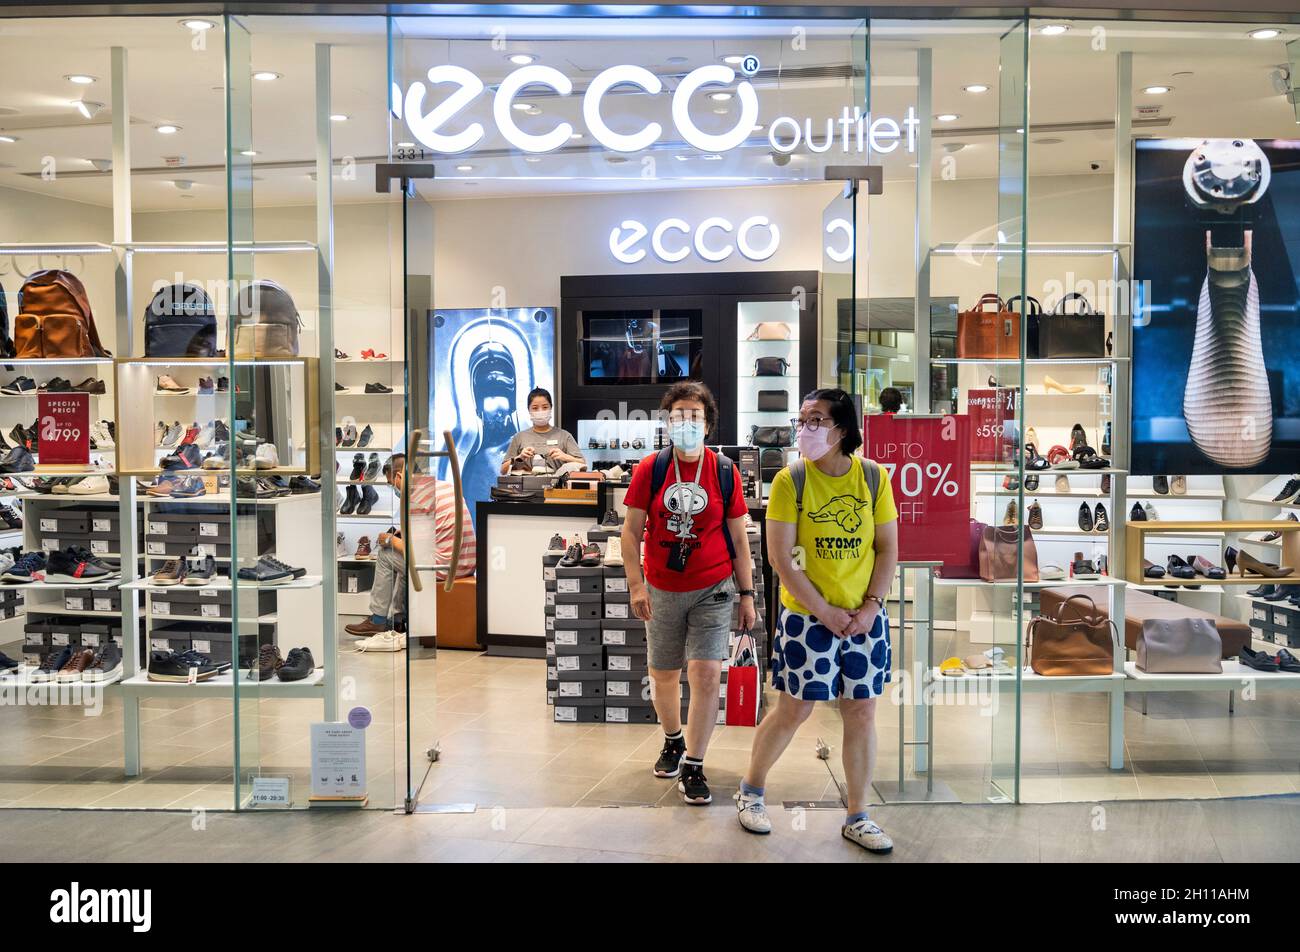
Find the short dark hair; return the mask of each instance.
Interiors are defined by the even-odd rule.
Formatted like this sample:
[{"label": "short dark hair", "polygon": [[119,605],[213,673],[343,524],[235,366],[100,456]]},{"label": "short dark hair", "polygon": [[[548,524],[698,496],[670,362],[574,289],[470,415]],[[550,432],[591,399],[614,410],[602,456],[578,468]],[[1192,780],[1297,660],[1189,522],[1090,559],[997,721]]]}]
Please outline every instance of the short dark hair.
[{"label": "short dark hair", "polygon": [[851,456],[863,445],[857,409],[852,397],[841,388],[820,388],[812,391],[803,397],[802,402],[823,401],[828,403],[835,426],[841,429],[843,436],[838,448],[847,456]]},{"label": "short dark hair", "polygon": [[697,381],[681,381],[670,386],[661,398],[660,409],[664,414],[670,412],[674,403],[684,400],[700,402],[704,406],[707,432],[714,432],[718,418],[718,408],[714,397],[706,385]]},{"label": "short dark hair", "polygon": [[544,388],[538,387],[533,389],[528,393],[526,401],[526,406],[530,406],[534,399],[538,397],[542,397],[546,399],[547,403],[554,407],[554,401],[550,392]]},{"label": "short dark hair", "polygon": [[903,399],[901,391],[894,387],[886,387],[880,391],[879,398],[880,407],[883,412],[898,412],[902,408]]},{"label": "short dark hair", "polygon": [[385,477],[391,479],[391,475],[395,470],[396,466],[401,465],[404,470],[405,454],[400,452],[396,452],[391,454],[383,466],[382,471]]}]

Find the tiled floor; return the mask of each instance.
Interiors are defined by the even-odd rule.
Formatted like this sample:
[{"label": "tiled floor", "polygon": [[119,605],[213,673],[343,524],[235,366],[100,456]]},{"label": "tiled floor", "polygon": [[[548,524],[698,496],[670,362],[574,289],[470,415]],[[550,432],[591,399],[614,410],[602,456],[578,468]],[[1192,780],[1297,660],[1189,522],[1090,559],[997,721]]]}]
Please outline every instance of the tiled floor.
[{"label": "tiled floor", "polygon": [[[422,803],[518,808],[680,805],[672,784],[654,779],[649,770],[662,739],[654,725],[555,724],[545,703],[542,660],[490,658],[478,653],[443,651],[437,658],[414,661],[410,697],[414,775]],[[1031,802],[1230,797],[1300,792],[1300,699],[1279,693],[1237,702],[1235,715],[1228,716],[1226,695],[1151,694],[1146,716],[1133,701],[1125,712],[1126,760],[1121,772],[1106,767],[1106,701],[1101,695],[1027,696],[1020,712],[1024,731],[1022,799]],[[0,807],[151,807],[228,809],[232,806],[235,716],[228,699],[145,701],[142,706],[143,774],[124,778],[121,702],[110,698],[100,716],[88,717],[79,708],[0,708]],[[372,807],[400,804],[405,784],[406,688],[400,656],[345,653],[340,658],[342,710],[364,704],[375,717],[366,737]],[[1013,725],[1009,708],[996,712],[951,698],[935,707],[935,774],[961,801],[980,804],[996,793],[990,783],[994,750],[1001,764],[1009,757]],[[241,770],[291,775],[297,800],[306,798],[309,724],[323,715],[319,701],[246,700],[239,709]],[[769,778],[769,800],[835,800],[840,728],[834,706],[820,705]],[[719,727],[708,756],[707,771],[719,805],[727,805],[747,761],[752,728]],[[879,706],[878,780],[896,778],[899,707],[892,696]],[[828,763],[815,756],[818,737],[834,749]],[[437,743],[441,760],[430,766],[423,753]]]}]

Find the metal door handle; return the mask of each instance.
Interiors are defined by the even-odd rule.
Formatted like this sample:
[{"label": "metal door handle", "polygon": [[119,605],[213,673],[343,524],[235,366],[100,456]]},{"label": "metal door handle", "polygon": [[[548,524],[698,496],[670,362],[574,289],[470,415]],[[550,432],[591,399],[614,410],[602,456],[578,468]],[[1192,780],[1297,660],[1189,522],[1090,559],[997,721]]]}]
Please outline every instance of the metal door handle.
[{"label": "metal door handle", "polygon": [[[413,558],[414,540],[409,529],[409,515],[410,495],[409,491],[403,494],[401,510],[400,510],[406,567],[408,579],[416,592],[422,592],[422,584],[418,572],[413,570]],[[413,429],[410,435],[409,445],[413,450],[418,449],[422,431],[418,429]],[[413,452],[410,463],[407,467],[406,479],[413,481],[416,475],[414,471],[415,463],[415,457]],[[435,492],[435,514],[436,512],[436,490]]]},{"label": "metal door handle", "polygon": [[[422,455],[430,457],[445,457],[449,459],[454,492],[455,518],[453,548],[443,591],[450,593],[458,573],[463,543],[464,506],[461,470],[457,450],[450,430],[444,430],[442,435],[447,449]],[[410,554],[411,548],[408,543],[408,572],[417,591],[422,591],[418,578],[418,573],[411,570]],[[411,448],[413,453],[418,452],[417,436],[422,432],[415,429],[412,433]]]}]

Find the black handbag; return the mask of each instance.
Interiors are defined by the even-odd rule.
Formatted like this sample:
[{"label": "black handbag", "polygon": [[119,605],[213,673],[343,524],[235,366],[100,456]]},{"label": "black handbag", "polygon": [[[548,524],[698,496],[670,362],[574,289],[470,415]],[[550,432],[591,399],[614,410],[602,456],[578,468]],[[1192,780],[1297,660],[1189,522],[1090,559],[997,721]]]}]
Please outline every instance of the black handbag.
[{"label": "black handbag", "polygon": [[750,441],[751,445],[758,447],[779,448],[788,447],[794,444],[794,426],[767,426],[753,425],[751,429]]},{"label": "black handbag", "polygon": [[755,359],[755,376],[785,376],[788,362],[784,357],[760,357]]},{"label": "black handbag", "polygon": [[789,412],[789,396],[786,390],[759,390],[757,397],[757,410],[763,412]]},{"label": "black handbag", "polygon": [[[1072,292],[1063,296],[1050,314],[1043,315],[1040,325],[1039,338],[1039,356],[1045,358],[1099,358],[1105,356],[1105,316],[1094,310],[1081,293]],[[1076,313],[1066,313],[1065,307],[1071,299],[1079,301],[1079,307]]]},{"label": "black handbag", "polygon": [[767,448],[760,450],[760,477],[763,482],[771,482],[786,464],[785,453],[783,449]]},{"label": "black handbag", "polygon": [[1027,304],[1028,310],[1022,313],[1022,322],[1025,326],[1026,340],[1026,358],[1036,358],[1041,356],[1040,351],[1040,325],[1043,312],[1041,304],[1036,298],[1029,296],[1016,295],[1006,300],[1006,307],[1011,310],[1013,302],[1020,301]]}]

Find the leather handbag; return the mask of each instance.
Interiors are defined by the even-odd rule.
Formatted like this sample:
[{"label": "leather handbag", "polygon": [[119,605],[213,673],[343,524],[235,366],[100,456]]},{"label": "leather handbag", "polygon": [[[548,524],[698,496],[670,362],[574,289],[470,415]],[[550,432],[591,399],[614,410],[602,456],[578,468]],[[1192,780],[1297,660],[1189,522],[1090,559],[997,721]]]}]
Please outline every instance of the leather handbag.
[{"label": "leather handbag", "polygon": [[1038,358],[1040,354],[1039,336],[1040,332],[1040,324],[1043,312],[1041,304],[1037,299],[1031,296],[1016,295],[1006,300],[1006,307],[1011,311],[1013,302],[1019,301],[1023,305],[1027,305],[1027,310],[1020,311],[1025,328],[1025,349],[1027,358]]},{"label": "leather handbag", "polygon": [[1105,676],[1114,672],[1114,652],[1118,639],[1117,627],[1098,608],[1089,596],[1079,594],[1070,597],[1058,606],[1055,617],[1037,616],[1027,628],[1025,647],[1033,672],[1042,676]]},{"label": "leather handbag", "polygon": [[100,342],[85,287],[75,275],[61,269],[34,272],[23,285],[19,298],[19,312],[14,322],[14,346],[16,359],[89,358],[104,358],[112,355]]},{"label": "leather handbag", "polygon": [[980,550],[982,539],[987,525],[974,519],[969,519],[969,555],[965,562],[945,562],[939,570],[940,577],[947,579],[972,579],[979,578]]},{"label": "leather handbag", "polygon": [[1136,665],[1139,670],[1151,673],[1176,673],[1181,674],[1222,673],[1222,640],[1212,619],[1206,618],[1189,618],[1154,618],[1144,620],[1142,631],[1138,638]]},{"label": "leather handbag", "polygon": [[775,376],[782,377],[786,375],[786,369],[790,363],[783,357],[760,357],[755,360],[754,376]]},{"label": "leather handbag", "polygon": [[752,341],[781,341],[790,340],[792,335],[790,326],[784,322],[774,322],[764,321],[757,324],[752,332],[746,339]]},{"label": "leather handbag", "polygon": [[[986,359],[1015,358],[1020,357],[1020,315],[1016,312],[1009,310],[997,294],[987,293],[982,295],[975,307],[958,313],[957,348],[957,357]],[[989,304],[995,305],[995,310],[986,309]]]},{"label": "leather handbag", "polygon": [[751,429],[750,442],[754,447],[782,448],[791,446],[794,442],[794,426],[767,426],[753,425]]},{"label": "leather handbag", "polygon": [[1030,529],[1026,526],[993,526],[985,525],[981,537],[978,561],[980,578],[986,582],[1005,581],[1015,581],[1017,577],[1017,561],[1018,547],[1023,549],[1023,582],[1039,582],[1039,573],[1036,546]]},{"label": "leather handbag", "polygon": [[786,390],[759,390],[757,397],[757,410],[764,412],[774,412],[778,411],[789,412],[789,396]]},{"label": "leather handbag", "polygon": [[[1063,296],[1050,313],[1041,318],[1039,334],[1039,356],[1045,358],[1099,358],[1105,356],[1105,316],[1094,309],[1082,294],[1073,292]],[[1075,313],[1067,313],[1065,308],[1071,300],[1080,302]]]}]

